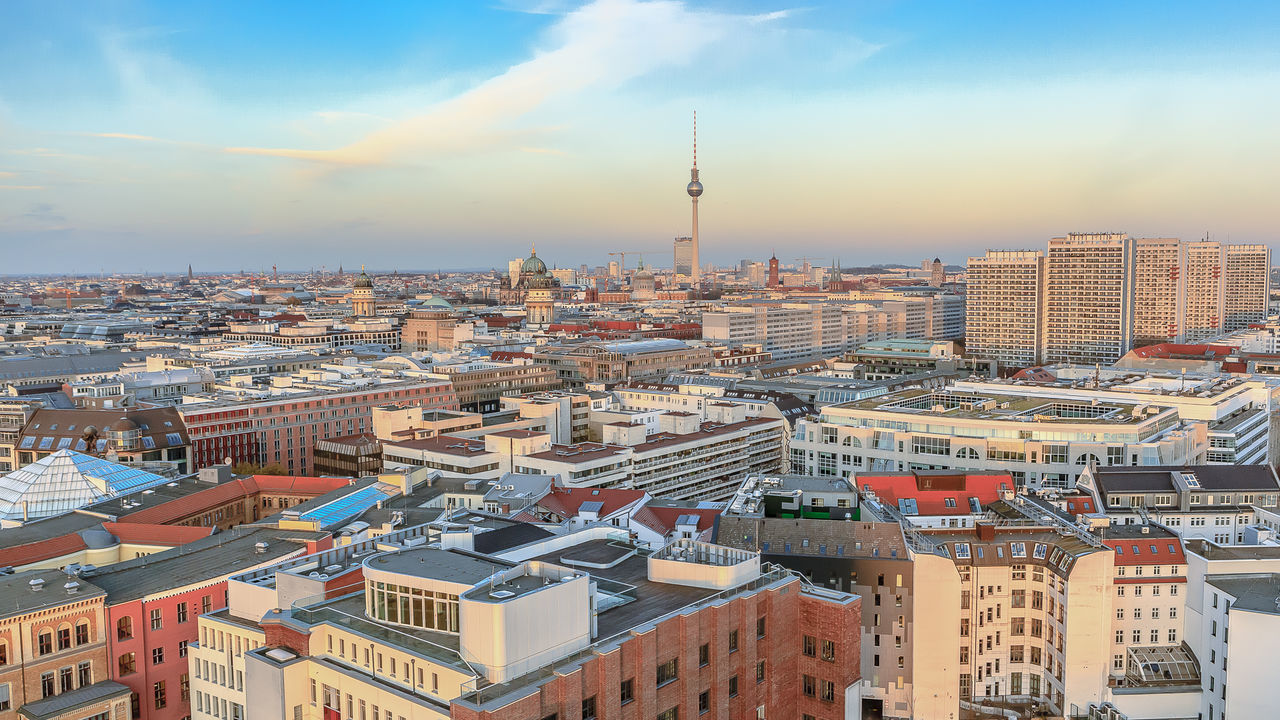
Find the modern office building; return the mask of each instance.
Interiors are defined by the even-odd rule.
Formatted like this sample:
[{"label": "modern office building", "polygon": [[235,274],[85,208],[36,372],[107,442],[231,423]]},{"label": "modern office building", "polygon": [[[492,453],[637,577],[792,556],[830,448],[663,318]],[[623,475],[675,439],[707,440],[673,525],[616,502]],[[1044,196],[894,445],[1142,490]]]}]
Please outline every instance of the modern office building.
[{"label": "modern office building", "polygon": [[671,373],[711,367],[714,363],[713,351],[704,347],[695,347],[676,339],[659,338],[647,340],[609,342],[590,342],[568,345],[537,346],[533,354],[534,365],[551,368],[567,389],[579,389],[588,383],[612,383],[630,380],[660,379]]},{"label": "modern office building", "polygon": [[702,313],[703,338],[733,347],[758,346],[778,361],[837,356],[870,342],[898,339],[920,339],[945,340],[963,338],[965,331],[965,298],[957,295],[937,294],[871,303],[796,302],[731,305]]},{"label": "modern office building", "polygon": [[1069,488],[1088,464],[1158,465],[1202,462],[1209,449],[1207,424],[1181,420],[1175,408],[1151,402],[1140,403],[1092,399],[1058,399],[1023,393],[1023,386],[1007,385],[992,389],[907,390],[858,401],[823,407],[816,419],[798,420],[791,443],[791,471],[820,476],[846,476],[850,473],[944,469],[960,469],[1010,473],[1019,486]]},{"label": "modern office building", "polygon": [[676,237],[673,242],[674,258],[674,271],[676,275],[692,276],[694,264],[693,255],[693,241],[692,237]]}]

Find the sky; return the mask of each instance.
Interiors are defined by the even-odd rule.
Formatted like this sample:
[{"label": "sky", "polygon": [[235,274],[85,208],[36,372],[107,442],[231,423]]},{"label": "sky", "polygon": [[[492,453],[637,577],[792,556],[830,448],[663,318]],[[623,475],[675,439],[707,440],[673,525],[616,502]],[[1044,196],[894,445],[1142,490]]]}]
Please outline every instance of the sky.
[{"label": "sky", "polygon": [[705,263],[796,256],[850,266],[934,257],[958,264],[988,248],[1043,248],[1049,238],[1076,231],[1279,244],[1276,188],[1280,186],[1280,3],[1084,2],[1080,3],[696,0],[507,0],[347,3],[5,0],[0,6],[0,272],[199,271],[359,267],[383,270],[501,267],[535,243],[550,266],[604,265],[615,251],[662,267],[672,264],[671,238],[689,233],[693,112],[697,111],[701,255]]}]

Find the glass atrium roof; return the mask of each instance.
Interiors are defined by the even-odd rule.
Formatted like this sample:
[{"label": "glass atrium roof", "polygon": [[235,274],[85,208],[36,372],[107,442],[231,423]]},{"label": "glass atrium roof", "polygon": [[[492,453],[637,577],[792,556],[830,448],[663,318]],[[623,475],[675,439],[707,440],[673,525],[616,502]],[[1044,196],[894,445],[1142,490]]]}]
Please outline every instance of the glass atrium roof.
[{"label": "glass atrium roof", "polygon": [[33,519],[62,514],[101,500],[145,489],[168,482],[168,478],[136,468],[70,450],[63,449],[22,468],[0,477],[0,519],[11,520]]}]

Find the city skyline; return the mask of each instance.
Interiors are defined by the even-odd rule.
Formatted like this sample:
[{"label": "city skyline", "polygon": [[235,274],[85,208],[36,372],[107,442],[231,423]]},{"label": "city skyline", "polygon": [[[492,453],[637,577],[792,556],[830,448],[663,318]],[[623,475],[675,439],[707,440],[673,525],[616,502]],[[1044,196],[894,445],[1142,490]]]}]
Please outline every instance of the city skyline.
[{"label": "city skyline", "polygon": [[689,117],[697,108],[703,127],[701,172],[714,189],[702,199],[702,260],[723,266],[782,247],[858,266],[937,255],[954,265],[991,247],[1037,247],[1060,233],[1114,228],[1138,235],[1273,244],[1267,189],[1280,179],[1280,162],[1263,120],[1274,104],[1280,60],[1268,41],[1278,10],[1261,4],[1232,13],[1194,6],[1138,5],[1066,12],[996,3],[969,8],[888,4],[793,9],[780,3],[509,2],[490,8],[387,5],[355,17],[331,8],[172,7],[143,3],[84,8],[58,3],[9,5],[0,40],[0,238],[7,250],[5,273],[196,268],[337,266],[428,268],[498,267],[536,241],[560,267],[603,264],[619,248],[667,264],[673,237],[690,234],[688,199],[677,187],[689,165]]}]

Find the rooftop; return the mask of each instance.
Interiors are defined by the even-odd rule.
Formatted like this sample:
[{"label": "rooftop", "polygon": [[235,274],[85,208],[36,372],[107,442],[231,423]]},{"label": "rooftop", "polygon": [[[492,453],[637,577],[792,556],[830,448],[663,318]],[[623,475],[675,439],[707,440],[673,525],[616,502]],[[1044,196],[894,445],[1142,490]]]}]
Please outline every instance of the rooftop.
[{"label": "rooftop", "polygon": [[381,553],[364,561],[365,566],[376,570],[467,585],[474,585],[487,579],[506,564],[499,561],[485,560],[453,551],[425,547],[407,550],[396,553]]},{"label": "rooftop", "polygon": [[1135,414],[1136,407],[1132,403],[1092,402],[989,392],[963,392],[917,388],[835,405],[823,409],[823,415],[843,410],[891,412],[897,414],[999,421],[1076,424],[1092,424],[1096,423],[1137,425],[1174,409],[1167,406],[1147,405],[1143,412]]},{"label": "rooftop", "polygon": [[[104,595],[104,590],[84,579],[72,578],[59,569],[36,570],[0,576],[0,618],[12,617]],[[73,582],[77,585],[73,588],[63,587]]]},{"label": "rooftop", "polygon": [[145,597],[154,593],[169,591],[205,582],[216,582],[225,577],[305,550],[305,543],[329,537],[327,533],[303,531],[288,531],[265,526],[242,525],[172,549],[99,568],[84,577],[108,593],[108,604],[116,604]]},{"label": "rooftop", "polygon": [[1238,574],[1209,575],[1205,577],[1205,582],[1236,598],[1230,606],[1231,610],[1241,610],[1280,615],[1280,573],[1246,573]]}]

